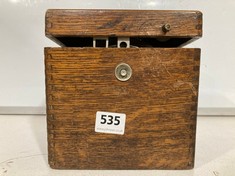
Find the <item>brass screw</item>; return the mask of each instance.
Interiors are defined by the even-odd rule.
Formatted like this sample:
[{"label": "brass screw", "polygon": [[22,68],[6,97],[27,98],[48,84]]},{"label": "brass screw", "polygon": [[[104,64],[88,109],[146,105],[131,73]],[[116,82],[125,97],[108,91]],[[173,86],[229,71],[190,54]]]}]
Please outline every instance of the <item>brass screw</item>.
[{"label": "brass screw", "polygon": [[127,71],[124,69],[123,68],[120,72],[120,74],[123,78],[124,77],[127,75]]},{"label": "brass screw", "polygon": [[162,28],[163,31],[165,32],[169,32],[171,29],[171,25],[169,24],[165,24]]}]

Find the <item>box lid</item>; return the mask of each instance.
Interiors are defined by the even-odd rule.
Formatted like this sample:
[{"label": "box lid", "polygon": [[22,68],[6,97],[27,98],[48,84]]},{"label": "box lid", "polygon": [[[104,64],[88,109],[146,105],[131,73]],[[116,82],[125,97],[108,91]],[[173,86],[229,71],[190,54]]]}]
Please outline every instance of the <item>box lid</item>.
[{"label": "box lid", "polygon": [[[85,47],[90,45],[85,42],[94,38],[124,37],[132,39],[140,38],[149,44],[145,46],[160,47],[177,47],[190,42],[202,36],[202,13],[198,11],[167,10],[93,10],[63,9],[49,9],[46,13],[46,24],[45,28],[46,36],[62,46],[76,46],[74,47],[82,46],[83,43],[86,43]],[[152,43],[157,40],[157,45]]]}]

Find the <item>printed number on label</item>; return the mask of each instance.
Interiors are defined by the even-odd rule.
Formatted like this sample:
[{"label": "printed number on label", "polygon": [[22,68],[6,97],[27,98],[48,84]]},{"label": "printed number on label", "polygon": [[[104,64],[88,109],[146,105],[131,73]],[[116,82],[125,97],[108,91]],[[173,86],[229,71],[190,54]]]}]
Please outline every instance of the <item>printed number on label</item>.
[{"label": "printed number on label", "polygon": [[113,125],[111,124],[118,125],[120,124],[120,116],[116,116],[114,117],[111,115],[107,115],[109,116],[102,114],[101,117],[101,121],[102,119],[101,124],[106,124],[107,123],[109,125]]}]

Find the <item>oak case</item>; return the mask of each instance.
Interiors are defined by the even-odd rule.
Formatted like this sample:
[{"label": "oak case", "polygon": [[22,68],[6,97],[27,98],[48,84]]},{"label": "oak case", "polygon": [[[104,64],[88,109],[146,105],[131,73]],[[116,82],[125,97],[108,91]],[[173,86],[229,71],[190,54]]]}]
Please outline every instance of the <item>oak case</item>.
[{"label": "oak case", "polygon": [[[99,17],[101,13],[97,10],[49,10],[47,14],[46,35],[64,47],[58,48],[45,48],[46,97],[47,103],[48,151],[49,164],[52,168],[61,169],[188,169],[193,168],[194,162],[196,125],[199,79],[200,49],[180,48],[178,47],[201,36],[201,13],[197,12],[173,11],[100,11],[109,15],[103,16],[93,25],[94,21],[85,23],[86,17],[96,13]],[[147,33],[149,38],[160,37],[171,38],[170,42],[157,46],[148,40],[148,46],[139,42],[142,46],[127,48],[95,48],[91,46],[81,47],[82,43],[70,39],[75,37],[82,42],[90,37],[117,37],[121,36],[132,37],[133,44],[138,44],[135,38],[146,37]],[[125,135],[95,133],[95,116],[97,111],[113,112],[126,114]],[[178,19],[173,25],[170,33],[153,31],[152,25],[143,27],[146,31],[137,30],[138,22],[132,25],[127,32],[121,31],[120,27],[131,22],[132,18],[137,12],[142,14],[141,18],[149,18],[143,14],[150,14],[149,19],[157,18],[155,26],[162,21],[157,14],[162,12],[165,17],[169,16],[169,20]],[[119,81],[115,76],[115,67],[121,63],[127,63],[132,69],[132,77],[127,81]],[[189,29],[184,31],[180,30],[174,31],[174,24],[179,21],[190,20],[191,16],[194,21],[189,24]],[[127,17],[117,18],[122,12],[131,14]],[[73,28],[67,27],[79,23],[81,27]],[[114,18],[120,21],[116,24],[112,24]],[[86,29],[86,33],[82,31],[82,27]]]}]

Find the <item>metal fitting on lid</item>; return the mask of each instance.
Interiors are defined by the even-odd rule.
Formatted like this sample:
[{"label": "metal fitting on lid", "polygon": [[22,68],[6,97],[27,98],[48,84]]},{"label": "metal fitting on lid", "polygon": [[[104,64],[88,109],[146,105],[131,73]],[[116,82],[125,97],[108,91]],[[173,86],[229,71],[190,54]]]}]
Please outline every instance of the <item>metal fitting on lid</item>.
[{"label": "metal fitting on lid", "polygon": [[165,24],[165,26],[164,24],[162,28],[163,32],[169,32],[171,29],[171,25],[169,24]]}]

